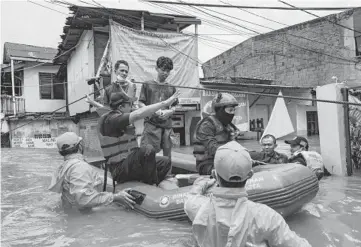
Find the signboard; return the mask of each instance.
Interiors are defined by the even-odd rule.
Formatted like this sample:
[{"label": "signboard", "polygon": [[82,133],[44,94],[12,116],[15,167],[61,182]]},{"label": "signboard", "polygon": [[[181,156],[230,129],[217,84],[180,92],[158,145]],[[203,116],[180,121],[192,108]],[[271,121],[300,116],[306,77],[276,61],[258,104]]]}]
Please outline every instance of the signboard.
[{"label": "signboard", "polygon": [[[249,129],[249,110],[248,99],[247,95],[243,94],[233,93],[232,94],[236,98],[239,103],[239,105],[236,109],[235,115],[232,122],[239,130],[244,131],[248,131]],[[204,90],[202,95],[201,98],[201,107],[202,117],[203,117],[210,113],[214,114],[211,109],[212,109],[212,105],[211,104],[213,99],[217,93],[218,92],[212,91]]]},{"label": "signboard", "polygon": [[[121,25],[110,20],[111,32],[111,42],[110,53],[113,66],[117,60],[126,60],[129,64],[129,79],[133,79],[136,81],[142,82],[155,79],[157,75],[156,70],[156,62],[159,56],[167,56],[173,60],[174,67],[167,80],[170,84],[178,86],[185,86],[198,87],[199,83],[197,50],[196,47],[196,39],[192,36],[179,33],[168,32],[164,33],[158,32],[151,32],[132,29]],[[191,97],[196,92],[188,89],[180,89],[183,97]],[[138,89],[137,94],[139,95],[141,85],[137,84]],[[114,81],[114,73],[112,73],[113,78]]]},{"label": "signboard", "polygon": [[16,147],[25,148],[57,148],[56,142],[56,138],[29,138],[25,137],[23,138],[12,138],[11,142],[11,147],[16,148]]},{"label": "signboard", "polygon": [[200,99],[199,97],[195,98],[195,97],[193,98],[179,98],[178,100],[180,105],[189,105],[200,104]]}]

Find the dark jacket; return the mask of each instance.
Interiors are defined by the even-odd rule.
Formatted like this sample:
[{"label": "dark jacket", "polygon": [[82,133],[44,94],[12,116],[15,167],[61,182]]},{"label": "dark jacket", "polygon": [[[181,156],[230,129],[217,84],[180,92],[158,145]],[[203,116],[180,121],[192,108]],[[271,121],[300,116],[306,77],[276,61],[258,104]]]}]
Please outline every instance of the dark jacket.
[{"label": "dark jacket", "polygon": [[279,153],[275,151],[274,152],[272,155],[269,155],[262,151],[260,152],[250,152],[250,155],[253,160],[255,160],[263,162],[269,164],[281,164],[288,163],[288,157],[284,154]]}]

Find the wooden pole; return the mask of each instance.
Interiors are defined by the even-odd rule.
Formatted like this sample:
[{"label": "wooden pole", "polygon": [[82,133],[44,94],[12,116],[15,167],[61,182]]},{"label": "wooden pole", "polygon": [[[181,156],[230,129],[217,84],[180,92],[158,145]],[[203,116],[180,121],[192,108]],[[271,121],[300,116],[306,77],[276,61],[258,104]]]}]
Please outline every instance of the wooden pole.
[{"label": "wooden pole", "polygon": [[16,109],[15,92],[15,85],[14,68],[14,61],[15,60],[11,59],[11,72],[12,88],[12,95],[13,107],[13,111],[15,117],[16,114]]},{"label": "wooden pole", "polygon": [[[349,106],[345,104],[343,107],[344,109],[344,118],[345,132],[346,152],[346,159],[347,175],[350,176],[351,176],[353,172],[352,169],[353,168],[352,165],[351,152],[352,154],[351,145],[350,131],[349,112]],[[349,92],[347,88],[342,88],[341,91],[343,96],[343,100],[346,101],[350,100],[348,98],[348,96]]]},{"label": "wooden pole", "polygon": [[141,31],[144,31],[144,12],[142,12],[141,17]]}]

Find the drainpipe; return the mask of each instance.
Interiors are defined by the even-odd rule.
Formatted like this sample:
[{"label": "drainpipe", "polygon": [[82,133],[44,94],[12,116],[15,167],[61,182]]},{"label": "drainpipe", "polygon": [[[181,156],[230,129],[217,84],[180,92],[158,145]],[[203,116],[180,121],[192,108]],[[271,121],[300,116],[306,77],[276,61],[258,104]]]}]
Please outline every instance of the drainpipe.
[{"label": "drainpipe", "polygon": [[15,117],[16,114],[16,109],[15,92],[15,86],[14,69],[14,61],[15,60],[11,59],[11,72],[12,88],[12,93],[13,109],[13,113]]},{"label": "drainpipe", "polygon": [[[345,132],[346,152],[346,161],[347,175],[350,176],[352,175],[352,169],[351,150],[350,130],[349,115],[349,106],[346,104],[343,105],[344,109],[344,120]],[[348,102],[348,98],[349,90],[346,88],[342,88],[341,90],[343,97],[343,101],[344,101]]]}]

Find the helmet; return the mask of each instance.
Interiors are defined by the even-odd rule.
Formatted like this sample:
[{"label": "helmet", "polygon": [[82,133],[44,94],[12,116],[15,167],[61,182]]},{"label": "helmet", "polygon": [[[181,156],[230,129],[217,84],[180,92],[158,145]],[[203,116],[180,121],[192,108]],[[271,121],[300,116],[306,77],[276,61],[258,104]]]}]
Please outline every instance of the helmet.
[{"label": "helmet", "polygon": [[232,95],[228,93],[218,93],[215,97],[212,102],[213,104],[213,109],[215,110],[216,107],[229,106],[235,106],[239,105],[239,104],[235,97]]},{"label": "helmet", "polygon": [[214,115],[213,102],[213,100],[209,101],[208,101],[203,108],[202,115],[203,118],[211,115]]},{"label": "helmet", "polygon": [[82,138],[77,135],[76,133],[72,132],[66,132],[58,137],[56,141],[57,142],[57,146],[59,150],[59,151],[63,151],[72,148],[78,144],[79,144],[82,139]]}]

